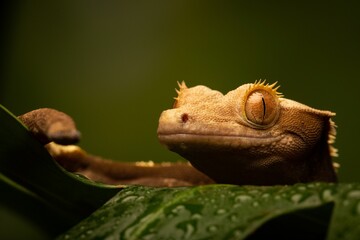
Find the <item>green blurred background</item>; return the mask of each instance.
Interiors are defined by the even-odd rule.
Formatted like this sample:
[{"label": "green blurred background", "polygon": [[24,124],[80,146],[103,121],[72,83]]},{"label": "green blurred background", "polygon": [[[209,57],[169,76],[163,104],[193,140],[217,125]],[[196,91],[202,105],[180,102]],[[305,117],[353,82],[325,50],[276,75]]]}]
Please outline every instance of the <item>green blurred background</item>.
[{"label": "green blurred background", "polygon": [[285,96],[316,108],[334,111],[338,114],[334,119],[339,127],[336,145],[341,156],[335,160],[341,163],[340,176],[341,181],[360,181],[358,147],[360,132],[358,116],[359,106],[360,29],[359,4],[353,1],[260,1],[43,1],[13,1],[2,6],[2,25],[4,33],[1,42],[2,58],[0,102],[17,115],[41,107],[52,107],[68,113],[75,119],[83,135],[81,146],[92,153],[124,161],[148,160],[161,161],[180,160],[179,156],[168,151],[158,143],[156,132],[160,112],[172,106],[177,81],[185,80],[189,86],[202,84],[226,93],[240,85],[259,79],[266,79],[270,82],[278,81]]}]

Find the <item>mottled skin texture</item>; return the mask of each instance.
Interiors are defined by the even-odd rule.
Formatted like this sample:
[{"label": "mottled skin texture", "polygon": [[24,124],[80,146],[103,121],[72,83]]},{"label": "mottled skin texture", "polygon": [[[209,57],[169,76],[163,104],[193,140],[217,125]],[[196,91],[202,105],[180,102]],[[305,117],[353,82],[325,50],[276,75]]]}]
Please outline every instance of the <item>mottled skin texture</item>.
[{"label": "mottled skin texture", "polygon": [[335,128],[330,118],[336,114],[326,111],[320,111],[282,97],[275,86],[257,82],[253,84],[245,84],[225,95],[204,86],[187,88],[185,84],[181,84],[173,109],[164,111],[159,120],[158,135],[160,142],[190,161],[194,167],[186,163],[132,163],[116,162],[88,154],[77,146],[61,146],[76,143],[80,137],[72,118],[61,112],[49,108],[35,110],[19,117],[37,139],[44,144],[52,156],[67,170],[80,173],[94,180],[112,184],[137,184],[155,186],[185,186],[214,183],[224,183],[256,185],[292,184],[300,182],[322,181],[333,182],[337,181],[331,156],[336,156],[336,151],[331,145],[335,138]]},{"label": "mottled skin texture", "polygon": [[330,118],[336,114],[326,111],[320,111],[288,99],[283,98],[276,90],[275,84],[269,85],[264,82],[258,82],[254,84],[245,84],[225,95],[204,86],[199,86],[188,88],[182,83],[173,109],[162,112],[159,122],[158,133],[160,141],[172,151],[176,152],[191,162],[194,167],[203,172],[217,182],[222,183],[261,185],[290,184],[315,181],[336,182],[336,176],[331,158],[337,152],[329,145],[334,141],[335,131],[334,125]]}]

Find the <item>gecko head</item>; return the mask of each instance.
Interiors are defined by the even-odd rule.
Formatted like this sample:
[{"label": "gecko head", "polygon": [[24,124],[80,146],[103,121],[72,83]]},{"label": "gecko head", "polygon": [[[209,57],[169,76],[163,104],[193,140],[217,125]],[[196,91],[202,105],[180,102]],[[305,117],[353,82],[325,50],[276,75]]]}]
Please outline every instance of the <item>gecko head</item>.
[{"label": "gecko head", "polygon": [[[331,145],[335,135],[334,125],[330,118],[336,114],[326,111],[317,110],[283,97],[277,90],[276,84],[267,84],[263,81],[258,81],[252,84],[245,84],[224,95],[218,91],[212,90],[204,86],[187,87],[184,82],[180,84],[173,108],[162,112],[159,120],[158,133],[159,141],[170,150],[179,154],[191,162],[193,166],[215,180],[220,183],[249,184],[263,185],[282,184],[311,181],[317,173],[313,173],[314,168],[324,168],[322,160],[336,154]],[[321,172],[331,172],[328,176],[319,178],[325,181],[332,181],[334,177],[332,165],[330,170],[321,170]]]}]

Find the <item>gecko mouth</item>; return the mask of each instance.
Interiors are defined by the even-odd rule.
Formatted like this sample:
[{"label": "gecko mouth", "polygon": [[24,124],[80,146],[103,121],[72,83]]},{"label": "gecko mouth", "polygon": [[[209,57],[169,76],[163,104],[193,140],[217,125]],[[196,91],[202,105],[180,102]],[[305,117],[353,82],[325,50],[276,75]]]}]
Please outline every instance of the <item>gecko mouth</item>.
[{"label": "gecko mouth", "polygon": [[246,149],[254,147],[265,147],[270,145],[275,144],[283,138],[283,135],[275,136],[257,136],[247,135],[225,134],[204,133],[202,134],[187,133],[183,132],[177,133],[165,133],[159,132],[158,135],[159,141],[170,149],[191,149],[195,148],[199,150],[202,149],[205,151],[211,151],[211,149],[219,151],[219,150],[242,149]]}]

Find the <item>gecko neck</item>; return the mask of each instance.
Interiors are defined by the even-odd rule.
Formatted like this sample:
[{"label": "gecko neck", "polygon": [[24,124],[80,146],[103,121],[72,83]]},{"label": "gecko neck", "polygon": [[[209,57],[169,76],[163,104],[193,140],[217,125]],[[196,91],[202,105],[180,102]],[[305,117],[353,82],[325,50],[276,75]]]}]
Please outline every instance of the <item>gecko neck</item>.
[{"label": "gecko neck", "polygon": [[[326,182],[337,182],[337,177],[331,155],[331,147],[328,142],[328,135],[329,129],[326,129],[323,134],[319,143],[314,150],[312,155],[309,156],[308,165],[309,176],[308,177],[309,181]],[[331,126],[326,126],[329,128]]]}]

